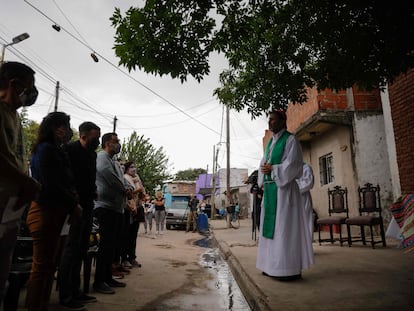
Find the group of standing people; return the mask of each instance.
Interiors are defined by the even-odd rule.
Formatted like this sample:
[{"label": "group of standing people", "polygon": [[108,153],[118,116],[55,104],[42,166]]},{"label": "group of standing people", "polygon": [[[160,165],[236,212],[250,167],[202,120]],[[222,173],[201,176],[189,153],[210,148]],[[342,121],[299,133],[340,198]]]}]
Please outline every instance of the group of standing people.
[{"label": "group of standing people", "polygon": [[[87,255],[92,224],[94,216],[98,220],[100,237],[93,288],[98,292],[108,294],[115,293],[114,287],[125,287],[126,283],[115,280],[114,269],[121,268],[126,272],[131,268],[142,266],[136,259],[136,241],[140,223],[145,221],[144,203],[145,199],[145,190],[133,162],[126,162],[123,169],[114,156],[120,152],[121,146],[116,133],[107,133],[102,136],[102,150],[96,155],[96,150],[100,143],[101,129],[93,122],[84,122],[79,127],[79,140],[69,143],[73,135],[70,124],[70,116],[62,112],[50,112],[40,124],[30,163],[31,178],[26,173],[21,125],[17,111],[20,106],[30,106],[35,102],[38,93],[34,83],[34,71],[26,65],[16,62],[8,62],[0,66],[0,169],[2,173],[0,179],[0,306],[4,298],[7,288],[7,281],[20,220],[20,216],[28,203],[27,225],[33,240],[33,250],[32,267],[28,284],[27,305],[29,311],[46,311],[48,307],[55,273],[58,269],[57,278],[60,304],[71,310],[86,310],[84,304],[94,302],[97,298],[84,294],[80,288],[80,278],[81,266]],[[62,229],[66,222],[71,226],[61,253]]]},{"label": "group of standing people", "polygon": [[[140,223],[144,221],[146,234],[152,230],[152,217],[156,219],[156,234],[164,234],[165,202],[161,192],[157,193],[154,200],[147,194],[133,162],[126,162],[123,168],[115,158],[121,148],[117,133],[107,133],[102,136],[102,151],[95,153],[100,141],[100,128],[92,122],[83,122],[79,128],[79,141],[69,143],[73,133],[70,126],[70,117],[62,112],[50,112],[41,122],[31,161],[32,177],[26,176],[21,126],[17,111],[19,107],[32,105],[36,100],[38,93],[34,83],[34,71],[26,65],[14,61],[2,65],[0,71],[0,202],[0,304],[3,299],[7,288],[7,279],[20,218],[15,216],[25,205],[30,204],[27,219],[27,224],[33,239],[33,263],[28,287],[27,304],[29,310],[47,311],[55,272],[59,265],[58,279],[60,303],[70,309],[84,310],[84,304],[96,301],[96,297],[88,296],[80,290],[80,270],[88,249],[93,217],[97,218],[99,225],[100,241],[93,287],[96,292],[111,294],[115,293],[114,287],[126,287],[125,283],[114,279],[114,269],[120,268],[125,272],[129,268],[142,266],[136,259],[136,241]],[[263,205],[260,222],[260,234],[258,246],[257,267],[265,275],[283,280],[293,280],[301,278],[301,272],[314,262],[312,244],[313,220],[310,224],[312,207],[303,208],[306,198],[301,198],[301,192],[306,193],[313,182],[308,166],[303,164],[301,148],[297,139],[286,130],[286,113],[275,110],[269,113],[269,127],[273,135],[266,147],[258,175],[258,185],[263,188]],[[193,233],[197,230],[197,209],[199,202],[193,195],[188,202],[190,211],[187,222],[187,233],[192,225]],[[66,221],[71,225],[61,257],[58,252],[62,227]],[[304,169],[308,177],[303,177]]]}]

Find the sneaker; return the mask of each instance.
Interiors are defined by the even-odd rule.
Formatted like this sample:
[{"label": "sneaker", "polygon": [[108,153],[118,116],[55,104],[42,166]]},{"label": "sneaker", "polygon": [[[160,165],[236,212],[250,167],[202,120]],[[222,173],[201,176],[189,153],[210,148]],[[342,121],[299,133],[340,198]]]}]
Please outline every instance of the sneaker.
[{"label": "sneaker", "polygon": [[84,292],[74,299],[78,302],[84,304],[97,302],[97,301],[96,297],[91,296],[87,295]]},{"label": "sneaker", "polygon": [[124,273],[123,273],[119,271],[113,270],[112,273],[112,277],[115,279],[120,279],[124,278]]},{"label": "sneaker", "polygon": [[115,292],[107,283],[103,282],[99,283],[95,283],[93,284],[93,288],[96,292],[104,294],[114,294]]},{"label": "sneaker", "polygon": [[132,267],[131,263],[128,261],[126,260],[122,262],[122,267],[124,268],[131,269]]},{"label": "sneaker", "polygon": [[113,279],[107,282],[107,284],[111,287],[126,287],[126,283],[117,281],[118,280]]},{"label": "sneaker", "polygon": [[136,267],[140,268],[142,266],[139,262],[134,259],[135,260],[131,260],[130,263],[132,266],[132,267]]},{"label": "sneaker", "polygon": [[66,309],[71,310],[77,310],[82,311],[86,310],[86,307],[81,303],[75,300],[72,299],[67,302],[61,301],[60,304],[62,306]]}]

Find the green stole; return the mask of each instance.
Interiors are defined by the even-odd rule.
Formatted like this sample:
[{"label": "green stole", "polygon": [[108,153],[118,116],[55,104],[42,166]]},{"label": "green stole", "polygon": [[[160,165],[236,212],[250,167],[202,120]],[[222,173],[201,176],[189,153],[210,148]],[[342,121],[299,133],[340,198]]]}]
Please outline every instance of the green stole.
[{"label": "green stole", "polygon": [[[262,236],[268,238],[273,239],[275,227],[277,206],[277,186],[275,182],[271,177],[271,173],[264,176],[264,208],[263,229]],[[272,151],[270,151],[270,147],[274,138],[270,139],[266,147],[265,152],[265,159],[269,164],[273,165],[280,164],[281,162],[287,139],[291,134],[286,130],[276,142],[274,146]],[[270,158],[269,156],[269,152],[271,152]]]}]

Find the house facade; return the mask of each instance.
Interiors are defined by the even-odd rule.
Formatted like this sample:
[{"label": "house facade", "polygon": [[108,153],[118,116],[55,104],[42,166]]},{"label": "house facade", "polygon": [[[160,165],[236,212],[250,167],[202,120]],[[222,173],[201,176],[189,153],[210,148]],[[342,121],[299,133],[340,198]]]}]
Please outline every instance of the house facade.
[{"label": "house facade", "polygon": [[[245,183],[248,178],[248,168],[230,168],[230,201],[237,203],[238,201],[240,208],[240,216],[247,217],[249,211],[251,207],[251,203],[250,186]],[[224,169],[219,169],[217,173],[220,187],[215,198],[215,207],[218,209],[222,209],[226,208],[227,204],[226,200],[227,180],[227,168],[222,168]]]},{"label": "house facade", "polygon": [[315,179],[314,187],[311,191],[315,210],[319,217],[328,216],[328,190],[337,185],[347,188],[350,215],[358,215],[358,186],[362,186],[368,182],[381,187],[381,203],[383,208],[385,221],[389,221],[391,216],[387,209],[392,203],[394,199],[393,188],[386,136],[387,136],[380,91],[379,90],[365,91],[355,87],[342,91],[309,89],[308,94],[308,101],[304,104],[289,105],[287,111],[287,122],[288,130],[295,134],[302,146],[304,161],[312,166]]}]

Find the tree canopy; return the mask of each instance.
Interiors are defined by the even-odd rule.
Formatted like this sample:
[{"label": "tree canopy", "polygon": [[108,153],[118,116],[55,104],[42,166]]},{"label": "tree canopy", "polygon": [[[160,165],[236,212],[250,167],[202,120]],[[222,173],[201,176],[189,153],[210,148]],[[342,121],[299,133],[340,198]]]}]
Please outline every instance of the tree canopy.
[{"label": "tree canopy", "polygon": [[181,170],[179,171],[175,174],[174,179],[175,180],[182,180],[195,181],[198,177],[199,175],[208,173],[207,172],[206,169],[200,168],[189,168],[191,169]]},{"label": "tree canopy", "polygon": [[189,75],[199,81],[210,72],[209,57],[212,52],[223,52],[231,67],[220,74],[221,86],[214,91],[221,102],[239,111],[246,108],[254,118],[272,106],[284,109],[288,102],[301,103],[306,101],[306,91],[308,87],[343,89],[355,84],[367,89],[380,86],[414,66],[414,2],[410,0],[395,1],[391,4],[385,1],[369,0],[362,1],[352,0],[227,0],[148,0],[142,8],[131,7],[123,15],[118,7],[111,18],[112,24],[116,29],[114,49],[122,65],[133,71],[136,67],[149,73],[163,75],[168,74],[184,82]]},{"label": "tree canopy", "polygon": [[149,138],[144,138],[144,135],[140,136],[134,131],[127,140],[123,142],[120,154],[121,159],[134,162],[140,177],[147,192],[154,194],[154,190],[158,185],[162,185],[163,181],[171,177],[168,171],[169,163],[168,165],[169,160],[162,147],[156,149],[151,143]]},{"label": "tree canopy", "polygon": [[35,121],[28,119],[27,115],[27,111],[26,107],[24,107],[19,114],[22,126],[23,138],[25,153],[26,158],[29,159],[32,152],[32,148],[33,146],[36,141],[38,134],[39,125],[40,124]]}]

